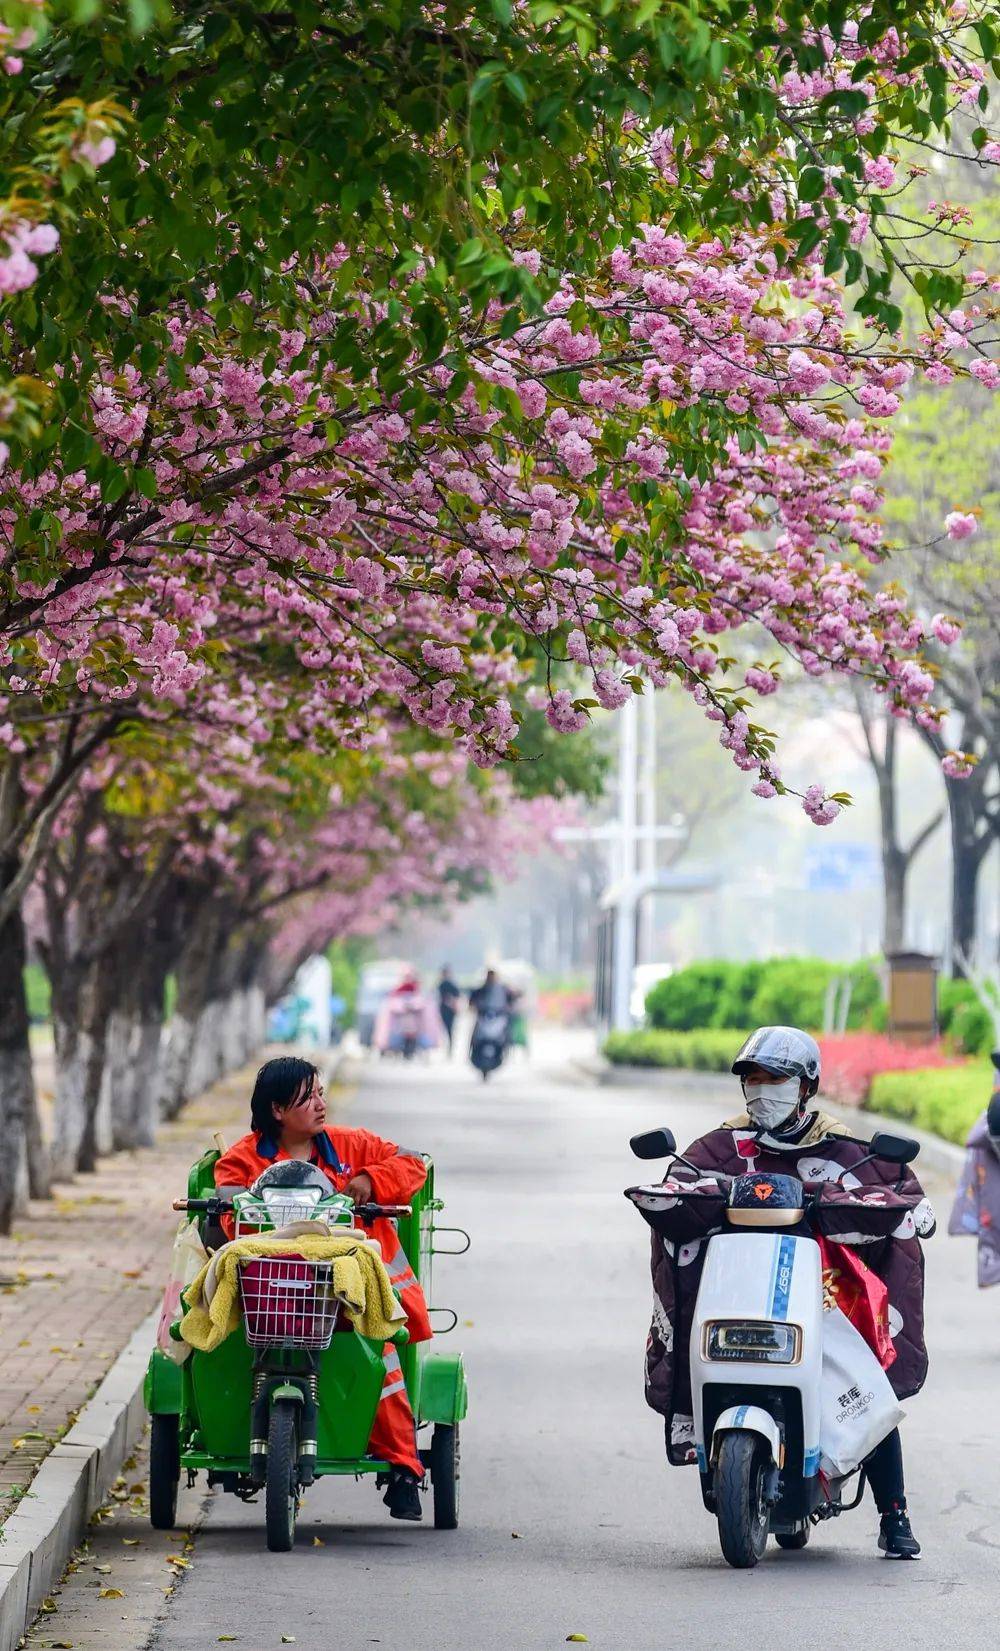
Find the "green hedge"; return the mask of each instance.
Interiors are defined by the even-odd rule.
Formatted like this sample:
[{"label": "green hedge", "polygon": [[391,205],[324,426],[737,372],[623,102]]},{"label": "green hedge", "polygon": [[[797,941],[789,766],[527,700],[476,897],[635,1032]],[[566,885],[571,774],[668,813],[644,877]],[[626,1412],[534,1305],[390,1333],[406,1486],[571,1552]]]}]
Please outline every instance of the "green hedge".
[{"label": "green hedge", "polygon": [[986,1107],[993,1089],[995,1075],[989,1062],[977,1062],[962,1066],[924,1069],[876,1074],[872,1081],[867,1106],[872,1111],[908,1122],[962,1145],[974,1121]]},{"label": "green hedge", "polygon": [[974,989],[967,981],[946,978],[939,981],[938,994],[939,1023],[941,1032],[952,1039],[956,1048],[967,1054],[990,1054],[996,1040],[992,1017],[981,1003]]},{"label": "green hedge", "polygon": [[866,962],[847,967],[808,957],[746,963],[711,960],[694,963],[657,983],[646,997],[646,1015],[651,1026],[657,1030],[684,1031],[707,1028],[726,1029],[734,1025],[790,1024],[816,1029],[823,1025],[826,992],[831,981],[849,975],[854,983],[847,1025],[850,1030],[869,1025],[881,1002],[881,983],[875,966]]},{"label": "green hedge", "polygon": [[611,1063],[654,1068],[682,1068],[729,1073],[733,1061],[747,1034],[743,1031],[728,1029],[706,1029],[689,1032],[673,1032],[651,1029],[611,1032],[603,1045],[603,1054]]}]

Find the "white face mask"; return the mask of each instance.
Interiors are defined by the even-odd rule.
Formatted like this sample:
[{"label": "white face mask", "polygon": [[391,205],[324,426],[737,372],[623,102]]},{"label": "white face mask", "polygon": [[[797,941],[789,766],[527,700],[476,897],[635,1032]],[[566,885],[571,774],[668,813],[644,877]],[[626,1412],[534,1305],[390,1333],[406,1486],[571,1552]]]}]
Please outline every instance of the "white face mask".
[{"label": "white face mask", "polygon": [[748,1115],[757,1128],[773,1129],[789,1118],[797,1109],[799,1098],[799,1079],[792,1078],[784,1080],[775,1080],[768,1082],[748,1082],[743,1085]]}]

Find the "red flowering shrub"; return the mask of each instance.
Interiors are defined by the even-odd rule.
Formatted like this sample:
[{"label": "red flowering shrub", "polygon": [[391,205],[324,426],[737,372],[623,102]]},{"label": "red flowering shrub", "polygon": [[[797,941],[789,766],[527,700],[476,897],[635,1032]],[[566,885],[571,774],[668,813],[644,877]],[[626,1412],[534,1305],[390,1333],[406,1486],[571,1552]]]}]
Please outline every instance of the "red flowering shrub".
[{"label": "red flowering shrub", "polygon": [[901,1043],[885,1034],[858,1032],[838,1035],[824,1035],[818,1038],[822,1054],[822,1092],[828,1099],[847,1105],[863,1105],[867,1098],[873,1077],[878,1073],[923,1069],[961,1064],[938,1042],[918,1046]]},{"label": "red flowering shrub", "polygon": [[568,1027],[590,1025],[593,1012],[593,995],[590,991],[564,989],[539,992],[538,998],[538,1011],[540,1018]]}]

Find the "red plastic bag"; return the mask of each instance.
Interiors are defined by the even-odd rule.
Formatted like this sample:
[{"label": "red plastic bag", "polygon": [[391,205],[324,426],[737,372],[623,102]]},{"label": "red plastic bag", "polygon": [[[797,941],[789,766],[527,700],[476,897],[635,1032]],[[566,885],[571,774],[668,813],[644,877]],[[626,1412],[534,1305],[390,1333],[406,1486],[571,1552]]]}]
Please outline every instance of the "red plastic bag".
[{"label": "red plastic bag", "polygon": [[820,1235],[817,1240],[820,1248],[825,1305],[837,1307],[860,1334],[879,1360],[884,1371],[888,1369],[897,1356],[890,1334],[888,1316],[888,1292],[885,1284],[852,1250]]}]

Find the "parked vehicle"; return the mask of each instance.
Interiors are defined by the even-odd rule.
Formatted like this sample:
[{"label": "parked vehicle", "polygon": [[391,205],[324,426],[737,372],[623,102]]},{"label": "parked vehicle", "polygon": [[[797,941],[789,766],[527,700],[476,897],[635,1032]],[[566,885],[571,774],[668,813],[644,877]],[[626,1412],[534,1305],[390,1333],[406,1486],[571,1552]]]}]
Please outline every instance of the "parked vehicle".
[{"label": "parked vehicle", "polygon": [[[845,1412],[832,1418],[824,1403],[824,1286],[818,1234],[845,1235],[845,1222],[873,1238],[890,1235],[909,1207],[885,1187],[805,1187],[795,1177],[755,1173],[737,1176],[707,1175],[679,1156],[669,1128],[634,1136],[630,1146],[639,1159],[674,1158],[664,1183],[631,1188],[625,1193],[656,1233],[677,1247],[708,1238],[689,1344],[694,1435],[704,1506],[716,1518],[723,1555],[734,1568],[751,1568],[760,1560],[770,1533],[784,1549],[805,1548],[813,1524],[859,1506],[865,1483],[863,1459],[896,1425],[900,1414],[879,1360],[850,1324],[866,1374],[863,1392],[851,1388],[834,1400]],[[867,1441],[848,1471],[838,1472],[823,1448],[832,1427],[857,1420],[868,1429]],[[903,1166],[918,1156],[917,1142],[880,1133],[872,1139],[870,1156]]]},{"label": "parked vehicle", "polygon": [[383,1000],[399,985],[409,972],[410,966],[405,960],[393,959],[380,959],[364,965],[361,969],[355,1008],[355,1018],[358,1037],[363,1047],[368,1048],[372,1046],[376,1017]]},{"label": "parked vehicle", "polygon": [[[331,1475],[345,1479],[388,1474],[389,1464],[368,1455],[368,1442],[384,1381],[383,1344],[367,1339],[342,1320],[331,1282],[331,1264],[298,1257],[293,1253],[239,1262],[242,1325],[210,1352],[194,1351],[179,1365],[159,1346],[151,1354],[144,1395],[151,1416],[150,1509],[154,1529],[174,1529],[180,1474],[206,1473],[209,1484],[251,1502],[263,1493],[267,1544],[274,1552],[291,1549],[300,1497],[315,1478]],[[249,1191],[220,1197],[213,1183],[214,1150],[204,1154],[190,1170],[187,1196],[174,1204],[194,1217],[209,1250],[223,1243],[219,1217],[232,1210],[237,1237],[315,1222],[364,1237],[366,1223],[381,1215],[396,1219],[402,1248],[428,1296],[435,1235],[448,1231],[434,1221],[442,1206],[434,1194],[433,1164],[427,1159],[427,1181],[408,1206],[355,1205],[310,1164],[281,1162],[269,1167]],[[433,1343],[410,1344],[404,1326],[394,1338],[418,1431],[421,1459],[429,1471],[436,1528],[453,1529],[458,1525],[459,1427],[468,1407],[462,1355],[428,1351]],[[169,1334],[179,1342],[179,1318]]]}]

